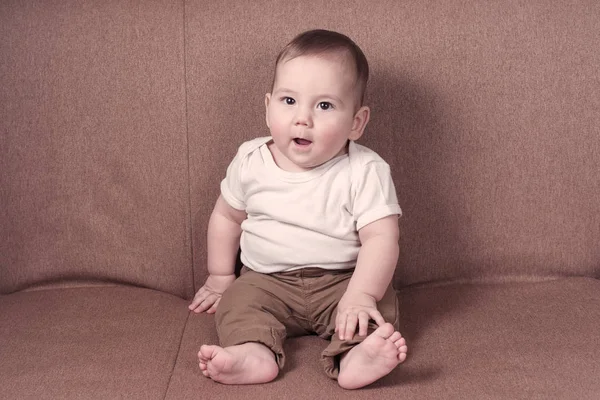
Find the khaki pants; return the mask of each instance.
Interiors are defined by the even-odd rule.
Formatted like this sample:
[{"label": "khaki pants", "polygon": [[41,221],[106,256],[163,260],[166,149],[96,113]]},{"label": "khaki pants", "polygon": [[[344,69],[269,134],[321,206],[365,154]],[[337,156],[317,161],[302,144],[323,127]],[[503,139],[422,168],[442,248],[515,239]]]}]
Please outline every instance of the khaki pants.
[{"label": "khaki pants", "polygon": [[[336,271],[329,271],[317,268],[309,268],[288,272],[269,274],[258,273],[244,267],[241,275],[226,291],[223,295],[216,312],[216,322],[220,345],[226,347],[251,342],[259,342],[272,350],[281,370],[285,361],[283,346],[285,339],[290,337],[315,334],[330,342],[323,352],[321,358],[326,374],[333,379],[337,378],[339,371],[339,357],[365,339],[356,334],[352,340],[340,341],[338,335],[334,334],[337,305],[345,291],[353,272],[352,270]],[[399,327],[399,313],[396,293],[390,285],[382,299],[377,306],[385,321],[393,324],[397,331]],[[369,322],[369,334],[378,327],[374,322]]]}]

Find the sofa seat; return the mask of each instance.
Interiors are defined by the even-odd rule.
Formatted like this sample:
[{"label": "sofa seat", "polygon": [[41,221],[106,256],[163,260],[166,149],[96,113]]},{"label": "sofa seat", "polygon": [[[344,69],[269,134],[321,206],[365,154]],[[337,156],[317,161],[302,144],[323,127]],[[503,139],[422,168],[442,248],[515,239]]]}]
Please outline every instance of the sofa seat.
[{"label": "sofa seat", "polygon": [[407,361],[385,378],[361,391],[347,392],[325,376],[319,362],[319,355],[326,343],[314,335],[286,341],[287,363],[282,374],[271,384],[247,386],[225,386],[203,378],[196,365],[196,353],[200,342],[216,340],[216,333],[205,328],[213,323],[211,315],[192,315],[185,330],[179,356],[166,398],[171,400],[196,398],[241,399],[373,399],[471,399],[597,399],[600,391],[600,280],[588,278],[565,278],[557,280],[484,284],[451,284],[434,287],[409,288],[399,291],[403,315],[402,328],[410,347]]},{"label": "sofa seat", "polygon": [[[588,278],[565,278],[550,281],[476,285],[452,285],[434,288],[406,290],[402,292],[406,334],[412,344],[412,355],[403,372],[398,370],[398,380],[409,397],[419,398],[522,399],[598,399],[600,388],[600,280]],[[428,381],[437,383],[430,387]]]},{"label": "sofa seat", "polygon": [[0,399],[164,399],[179,348],[180,340],[188,317],[187,302],[181,298],[158,291],[126,286],[82,286],[20,292],[0,297],[0,313],[2,320],[0,327],[0,375],[2,383]]},{"label": "sofa seat", "polygon": [[[348,394],[322,373],[318,357],[326,342],[314,336],[292,339],[287,342],[288,361],[282,374],[273,383],[250,386],[225,386],[204,378],[197,367],[196,354],[200,344],[217,342],[213,316],[187,312],[187,301],[158,291],[126,286],[82,286],[26,291],[0,297],[1,328],[0,371],[4,385],[2,399],[83,399],[98,398],[159,399],[215,398],[222,399],[280,399],[335,398]],[[600,280],[589,278],[563,278],[556,280],[483,284],[455,284],[406,288],[398,292],[402,306],[402,330],[410,345],[408,360],[387,377],[363,390],[352,393],[351,398],[370,399],[374,392],[382,399],[468,398],[487,399],[595,399],[600,391],[600,327]]]}]

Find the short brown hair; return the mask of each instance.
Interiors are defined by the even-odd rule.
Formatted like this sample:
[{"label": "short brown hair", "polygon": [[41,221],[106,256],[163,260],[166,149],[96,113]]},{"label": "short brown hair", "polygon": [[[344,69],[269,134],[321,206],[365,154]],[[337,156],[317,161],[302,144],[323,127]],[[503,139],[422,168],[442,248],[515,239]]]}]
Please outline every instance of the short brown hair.
[{"label": "short brown hair", "polygon": [[[368,62],[364,54],[358,45],[347,36],[337,32],[319,29],[304,32],[298,35],[282,49],[276,60],[275,71],[282,60],[288,60],[305,55],[316,55],[335,52],[346,53],[354,64],[356,75],[356,83],[359,95],[360,105],[363,104],[367,84],[369,77],[369,67]],[[273,84],[276,81],[274,76]]]}]

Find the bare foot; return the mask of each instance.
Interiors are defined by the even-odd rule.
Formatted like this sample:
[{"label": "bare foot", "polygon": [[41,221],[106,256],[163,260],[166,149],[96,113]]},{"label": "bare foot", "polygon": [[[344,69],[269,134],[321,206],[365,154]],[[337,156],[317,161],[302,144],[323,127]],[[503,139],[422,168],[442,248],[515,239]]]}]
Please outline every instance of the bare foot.
[{"label": "bare foot", "polygon": [[386,323],[378,328],[361,343],[352,349],[341,358],[340,365],[340,372],[338,378],[338,383],[342,388],[349,389],[355,389],[363,387],[372,383],[391,372],[398,364],[405,361],[407,354],[407,349],[406,342],[399,332],[395,331],[393,327],[390,323]]},{"label": "bare foot", "polygon": [[277,376],[279,369],[272,351],[261,343],[249,342],[240,345],[223,348],[219,346],[211,345],[202,345],[198,355],[199,365],[203,375],[223,384],[249,384],[264,383],[272,381]]}]

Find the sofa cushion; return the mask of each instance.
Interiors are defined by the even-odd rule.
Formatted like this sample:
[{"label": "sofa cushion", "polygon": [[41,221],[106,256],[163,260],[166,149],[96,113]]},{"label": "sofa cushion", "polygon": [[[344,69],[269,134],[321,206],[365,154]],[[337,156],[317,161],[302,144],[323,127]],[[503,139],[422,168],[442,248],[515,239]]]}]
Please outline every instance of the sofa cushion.
[{"label": "sofa cushion", "polygon": [[408,289],[401,292],[404,315],[405,332],[412,347],[411,362],[406,365],[405,377],[398,375],[400,386],[409,386],[411,392],[422,398],[573,399],[594,399],[600,394],[600,295],[600,280],[585,278],[568,278],[549,281],[475,285],[452,285],[429,288]]},{"label": "sofa cushion", "polygon": [[[408,341],[409,356],[406,362],[386,377],[363,390],[351,393],[352,399],[552,399],[556,398],[593,399],[600,393],[600,330],[600,281],[586,277],[535,282],[511,282],[485,285],[455,284],[435,287],[407,288],[399,292],[402,311],[401,329]],[[166,398],[175,400],[195,397],[229,399],[326,399],[343,398],[349,394],[338,387],[336,383],[325,376],[318,357],[326,342],[314,336],[287,340],[285,346],[288,359],[283,372],[274,382],[262,385],[240,386],[221,385],[202,376],[197,365],[196,354],[201,343],[216,341],[216,334],[205,327],[213,323],[211,315],[193,315],[187,325],[178,359]]]},{"label": "sofa cushion", "polygon": [[0,314],[2,318],[0,325],[0,397],[7,399],[35,398],[40,399],[163,399],[176,360],[180,341],[188,316],[187,303],[178,297],[152,290],[120,286],[100,287],[85,287],[31,291],[0,296]]}]

